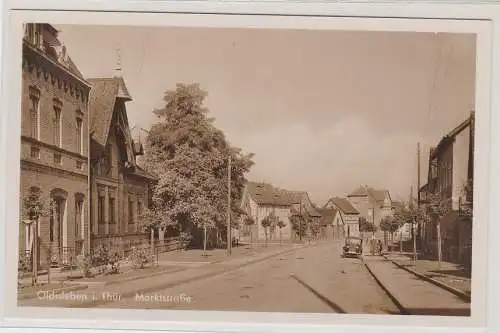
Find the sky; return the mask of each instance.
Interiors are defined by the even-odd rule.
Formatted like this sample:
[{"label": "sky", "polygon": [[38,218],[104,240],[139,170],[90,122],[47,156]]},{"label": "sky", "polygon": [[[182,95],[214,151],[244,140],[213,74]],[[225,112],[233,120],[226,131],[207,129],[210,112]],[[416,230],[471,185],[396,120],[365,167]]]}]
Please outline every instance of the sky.
[{"label": "sky", "polygon": [[421,186],[426,181],[429,147],[437,144],[442,137],[466,118],[475,105],[475,56],[476,41],[474,35],[438,33],[240,29],[57,25],[60,39],[67,47],[69,54],[86,78],[113,76],[118,67],[134,100],[126,105],[130,124],[147,129],[157,120],[151,110],[161,107],[164,92],[175,88],[176,83],[198,83],[208,94],[206,104],[217,127],[223,130],[233,145],[255,154],[255,164],[247,175],[248,180],[267,182],[289,190],[306,190],[315,204],[322,205],[332,196],[345,196],[362,184],[389,191],[394,201],[408,199],[412,186],[415,196],[417,185],[417,143],[421,143]]}]

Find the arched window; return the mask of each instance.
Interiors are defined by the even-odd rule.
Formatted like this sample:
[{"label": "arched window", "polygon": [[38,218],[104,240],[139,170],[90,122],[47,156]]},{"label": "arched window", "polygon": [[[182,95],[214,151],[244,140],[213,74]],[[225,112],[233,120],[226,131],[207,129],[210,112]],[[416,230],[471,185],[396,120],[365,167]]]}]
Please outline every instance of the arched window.
[{"label": "arched window", "polygon": [[83,129],[82,131],[83,122],[82,118],[78,117],[76,119],[76,150],[79,154],[83,155]]},{"label": "arched window", "polygon": [[29,86],[29,104],[30,126],[30,135],[32,139],[40,140],[40,136],[39,129],[40,125],[39,120],[40,109],[39,105],[40,99],[40,90],[34,86]]},{"label": "arched window", "polygon": [[57,246],[61,248],[63,245],[63,241],[64,223],[66,211],[65,208],[67,196],[67,192],[61,189],[53,189],[50,196],[53,203],[53,208],[51,211],[49,223],[49,238],[50,242],[55,242]]},{"label": "arched window", "polygon": [[82,226],[84,221],[83,220],[83,213],[85,196],[84,195],[80,193],[76,193],[75,196],[75,240],[80,240],[82,237]]}]

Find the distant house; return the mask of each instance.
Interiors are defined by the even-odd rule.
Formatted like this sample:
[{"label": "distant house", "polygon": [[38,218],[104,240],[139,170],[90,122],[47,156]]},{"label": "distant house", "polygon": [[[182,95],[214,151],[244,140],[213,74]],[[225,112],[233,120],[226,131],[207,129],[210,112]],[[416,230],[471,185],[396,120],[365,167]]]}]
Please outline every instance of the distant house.
[{"label": "distant house", "polygon": [[361,216],[365,218],[369,222],[374,224],[377,228],[376,236],[383,236],[383,233],[380,229],[380,224],[383,218],[392,215],[392,201],[388,190],[382,189],[374,189],[368,186],[364,185],[351,192],[347,197],[349,200],[359,212]]},{"label": "distant house", "polygon": [[321,227],[320,238],[324,240],[339,240],[344,239],[345,236],[344,223],[342,219],[340,210],[333,208],[319,208],[318,211],[322,216],[321,219]]},{"label": "distant house", "polygon": [[360,236],[359,227],[359,219],[360,215],[359,211],[355,208],[349,200],[345,198],[334,197],[329,199],[324,208],[335,209],[340,213],[340,217],[343,224],[343,236]]},{"label": "distant house", "polygon": [[[240,240],[244,242],[249,240],[250,234],[253,240],[266,240],[266,231],[262,224],[262,220],[273,212],[285,225],[281,231],[281,236],[283,240],[292,240],[296,237],[290,218],[296,212],[309,215],[311,218],[320,219],[321,215],[315,208],[311,201],[307,192],[301,191],[292,191],[279,188],[267,183],[248,181],[245,187],[242,198],[242,208],[246,214],[254,219],[255,223],[253,226],[246,226],[241,220],[241,227]],[[274,226],[267,230],[267,235],[269,240],[278,240],[280,236],[280,231],[278,227]]]},{"label": "distant house", "polygon": [[[474,112],[471,112],[470,116],[441,139],[437,146],[431,149],[429,159],[429,167],[427,183],[419,189],[422,204],[427,204],[431,194],[438,195],[441,199],[441,203],[450,210],[441,220],[440,223],[443,243],[442,244],[444,259],[470,265],[472,242],[472,216],[463,213],[472,204],[472,192],[466,188],[473,183],[474,126],[475,118]],[[436,256],[437,250],[437,229],[429,225],[425,227],[423,232],[425,249]]]}]

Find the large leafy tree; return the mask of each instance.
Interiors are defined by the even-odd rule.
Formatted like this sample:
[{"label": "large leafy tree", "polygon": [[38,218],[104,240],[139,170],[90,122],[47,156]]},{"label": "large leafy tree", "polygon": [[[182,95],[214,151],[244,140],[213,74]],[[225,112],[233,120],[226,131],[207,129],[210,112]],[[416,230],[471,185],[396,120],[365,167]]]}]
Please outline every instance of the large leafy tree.
[{"label": "large leafy tree", "polygon": [[203,104],[207,94],[196,84],[177,84],[176,89],[166,91],[164,97],[165,107],[153,111],[158,118],[158,122],[152,126],[145,143],[146,149],[145,159],[146,169],[158,175],[159,179],[153,190],[153,206],[148,210],[151,217],[144,224],[150,227],[162,227],[176,224],[182,232],[191,232],[193,228],[215,229],[221,232],[225,230],[227,215],[227,186],[229,163],[231,157],[231,220],[234,225],[238,217],[242,214],[239,205],[245,182],[245,175],[252,165],[252,154],[243,154],[241,150],[230,145],[223,132],[214,125],[214,119],[208,117],[208,110]]}]

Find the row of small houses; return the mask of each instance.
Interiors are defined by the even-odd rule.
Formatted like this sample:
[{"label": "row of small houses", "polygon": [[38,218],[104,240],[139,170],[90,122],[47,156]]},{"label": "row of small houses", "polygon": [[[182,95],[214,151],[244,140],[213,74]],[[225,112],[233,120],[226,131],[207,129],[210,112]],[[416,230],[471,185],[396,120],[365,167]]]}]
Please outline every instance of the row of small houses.
[{"label": "row of small houses", "polygon": [[[317,236],[323,239],[339,240],[349,236],[360,236],[359,221],[361,217],[379,227],[382,219],[392,214],[394,208],[393,203],[387,190],[376,190],[365,185],[358,188],[344,198],[336,197],[329,199],[322,209],[313,203],[306,191],[292,191],[279,188],[267,183],[257,182],[248,182],[242,197],[242,208],[255,222],[252,226],[244,223],[245,217],[242,217],[240,227],[236,232],[240,241],[245,242],[256,241],[273,240],[292,241],[299,237],[298,232],[293,228],[292,215],[306,215],[311,220],[315,220],[321,227]],[[281,229],[274,227],[263,227],[262,222],[271,212],[285,223]],[[376,238],[384,237],[378,227],[379,231],[374,234]],[[306,230],[306,237],[311,236],[311,230]]]}]

